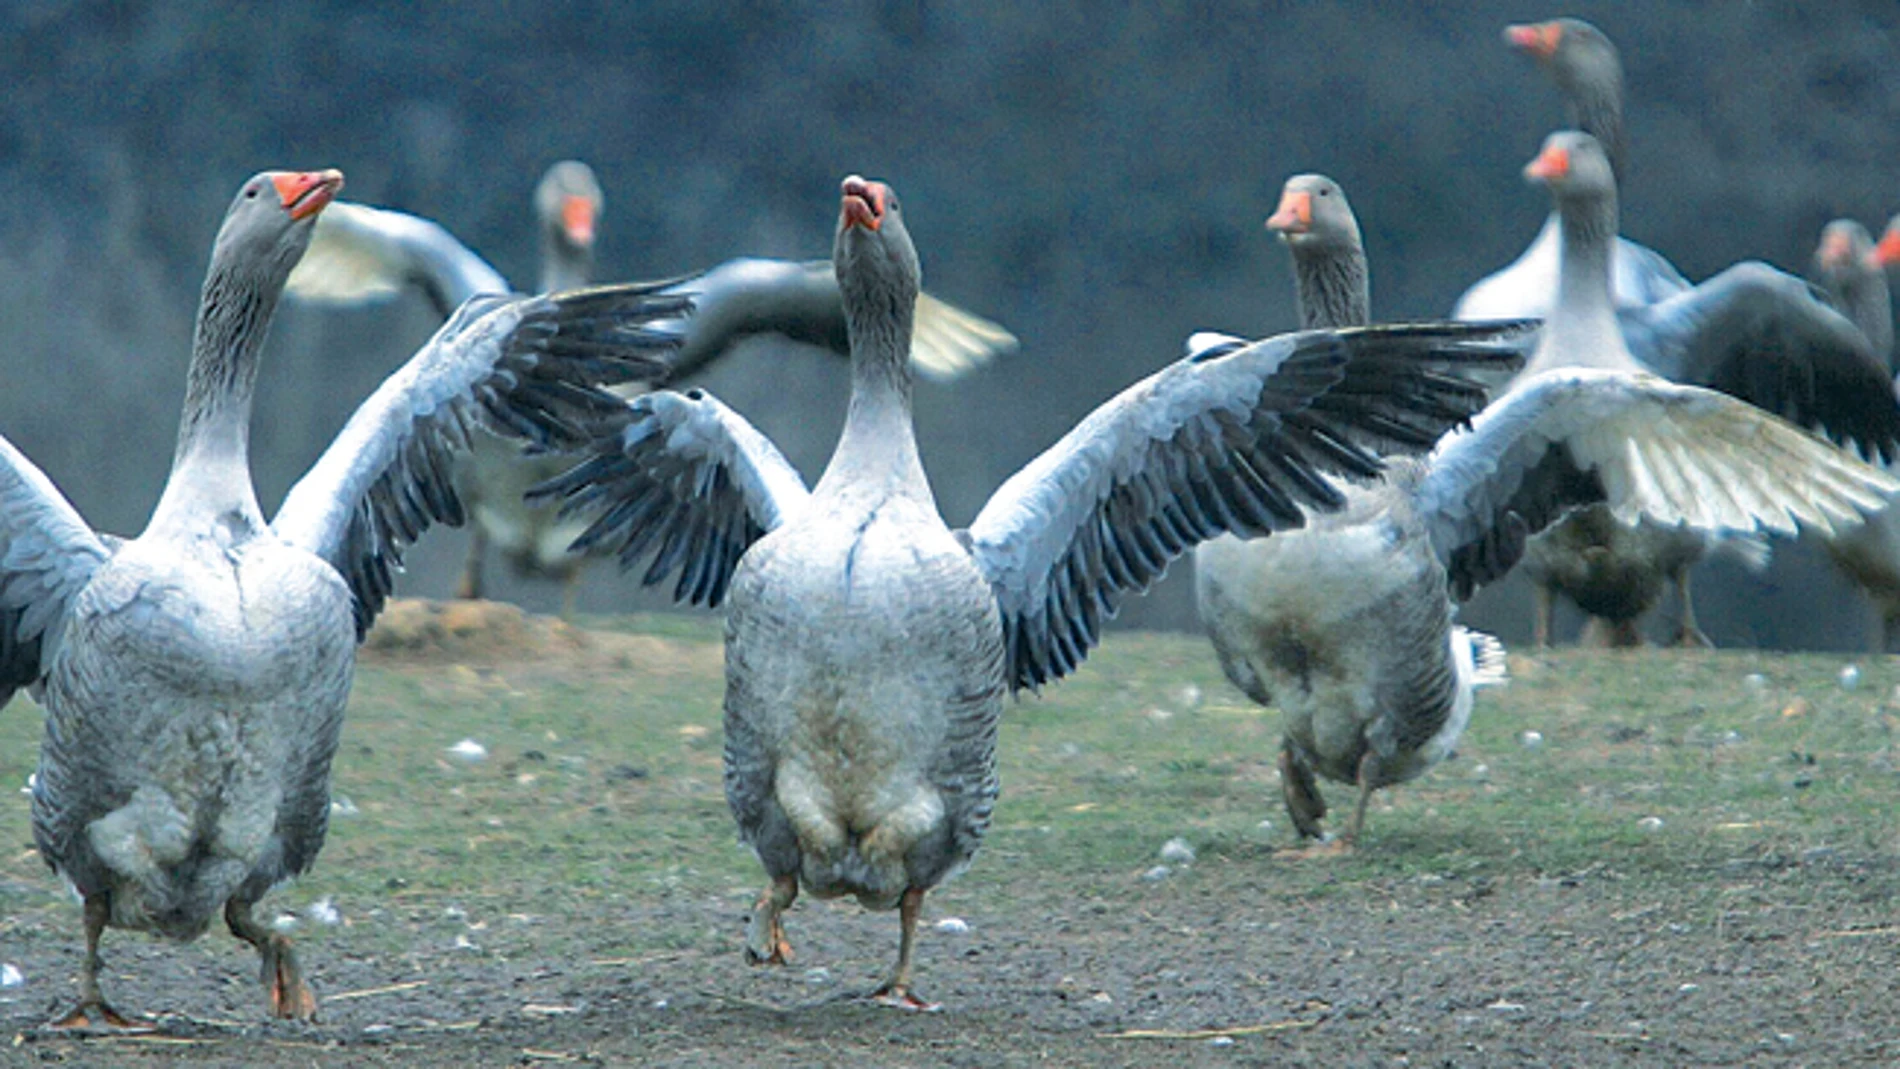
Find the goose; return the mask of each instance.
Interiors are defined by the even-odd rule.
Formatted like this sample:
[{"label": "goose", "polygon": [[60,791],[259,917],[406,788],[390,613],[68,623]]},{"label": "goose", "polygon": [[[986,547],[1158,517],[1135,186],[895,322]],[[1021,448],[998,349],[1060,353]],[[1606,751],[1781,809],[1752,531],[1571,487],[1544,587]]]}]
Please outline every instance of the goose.
[{"label": "goose", "polygon": [[748,962],[787,963],[792,953],[781,919],[802,890],[823,898],[851,893],[865,907],[900,911],[898,961],[872,997],[891,1006],[930,1008],[911,985],[915,930],[925,894],[971,862],[995,805],[997,725],[1005,692],[1057,680],[1079,666],[1123,594],[1144,589],[1190,545],[1227,529],[1259,534],[1299,525],[1308,511],[1342,503],[1325,471],[1376,472],[1375,448],[1422,448],[1482,402],[1484,390],[1467,376],[1518,363],[1516,327],[1451,324],[1288,335],[1173,364],[1111,399],[999,488],[966,530],[952,531],[939,515],[912,433],[909,351],[921,268],[897,198],[885,183],[845,177],[832,259],[849,327],[853,387],[841,439],[812,490],[762,434],[704,390],[651,392],[628,403],[625,428],[599,439],[574,470],[536,491],[591,519],[579,548],[604,548],[630,567],[654,551],[643,580],[657,584],[677,570],[676,600],[726,607],[725,790],[742,839],[751,845],[769,877],[743,939]]},{"label": "goose", "polygon": [[[1889,458],[1900,445],[1900,412],[1882,363],[1853,324],[1816,297],[1809,284],[1766,265],[1747,261],[1671,298],[1638,308],[1615,308],[1607,290],[1608,237],[1616,232],[1617,202],[1613,170],[1599,141],[1580,130],[1551,134],[1525,175],[1547,187],[1557,206],[1565,236],[1557,299],[1524,375],[1561,367],[1589,366],[1649,371],[1672,381],[1714,388],[1869,453]],[[1533,542],[1525,562],[1538,594],[1534,631],[1539,644],[1547,642],[1553,596],[1563,594],[1596,618],[1612,645],[1640,642],[1635,621],[1655,603],[1666,582],[1676,587],[1681,607],[1679,643],[1707,646],[1694,614],[1688,569],[1714,546],[1760,559],[1766,547],[1747,541],[1720,540],[1689,530],[1664,531],[1647,524],[1632,530],[1584,514]]]},{"label": "goose", "polygon": [[[436,222],[401,212],[342,202],[324,214],[308,252],[288,283],[290,295],[306,302],[336,306],[362,305],[416,289],[444,316],[471,294],[511,291],[501,274]],[[847,348],[845,320],[830,262],[739,258],[677,280],[672,292],[693,294],[695,313],[676,328],[684,335],[668,377],[676,382],[692,377],[751,337],[771,334],[844,354]],[[524,503],[522,491],[565,468],[558,458],[524,459],[508,444],[479,441],[458,471],[458,484],[470,508],[471,541],[456,595],[476,599],[485,593],[483,565],[492,543],[517,574],[554,579],[563,583],[563,618],[573,617],[585,558],[568,550],[579,529],[556,521],[553,509]],[[537,188],[535,207],[543,254],[542,291],[583,284],[592,268],[592,237],[603,204],[594,172],[578,161],[564,161],[551,167]],[[924,293],[918,303],[912,358],[919,373],[939,382],[959,377],[1018,347],[1015,337],[1003,327]],[[630,395],[644,388],[631,383],[617,392]]]},{"label": "goose", "polygon": [[[548,510],[532,507],[523,499],[527,488],[564,470],[568,463],[557,455],[527,459],[512,442],[493,435],[477,436],[455,471],[456,486],[470,513],[469,547],[455,595],[464,599],[479,599],[485,594],[484,569],[491,540],[499,544],[517,573],[557,579],[562,585],[562,618],[571,621],[576,612],[584,558],[564,552],[566,547],[579,533],[578,527],[556,523]],[[604,196],[592,168],[578,160],[561,160],[550,166],[537,185],[533,199],[542,258],[538,292],[554,292],[584,287],[592,276],[596,227],[604,207]]]},{"label": "goose", "polygon": [[[1810,276],[1866,337],[1875,352],[1893,360],[1893,316],[1886,268],[1900,253],[1900,234],[1890,222],[1887,235],[1877,245],[1865,227],[1853,219],[1836,219],[1825,225],[1814,259]],[[1900,511],[1890,508],[1871,516],[1866,524],[1823,544],[1836,566],[1867,594],[1877,625],[1869,629],[1870,645],[1876,654],[1900,649]]]},{"label": "goose", "polygon": [[[1616,47],[1597,27],[1581,19],[1563,18],[1541,23],[1508,26],[1504,38],[1511,47],[1535,59],[1564,95],[1571,125],[1600,138],[1619,177],[1626,175],[1622,113],[1622,72]],[[1562,236],[1556,213],[1552,211],[1529,246],[1515,261],[1471,286],[1457,301],[1452,316],[1462,319],[1485,319],[1518,316],[1547,317],[1555,294]],[[1664,256],[1645,246],[1617,236],[1611,260],[1611,289],[1618,307],[1647,305],[1689,288],[1689,283]]]},{"label": "goose", "polygon": [[[1317,516],[1304,528],[1253,540],[1223,534],[1196,547],[1194,572],[1198,608],[1226,675],[1247,697],[1284,713],[1280,766],[1283,800],[1298,836],[1320,840],[1326,807],[1315,776],[1358,786],[1358,801],[1345,831],[1321,850],[1349,850],[1361,833],[1372,792],[1417,778],[1451,753],[1469,720],[1475,688],[1504,681],[1503,649],[1496,639],[1454,624],[1455,605],[1507,572],[1523,551],[1525,538],[1574,510],[1594,505],[1619,526],[1639,518],[1698,529],[1793,533],[1798,523],[1826,531],[1874,506],[1900,485],[1765,412],[1716,392],[1619,370],[1561,369],[1519,379],[1463,429],[1453,430],[1425,458],[1393,457],[1381,478],[1344,487],[1345,508]],[[1369,276],[1358,222],[1340,184],[1320,174],[1288,178],[1269,226],[1292,254],[1301,326],[1308,329],[1362,325],[1370,320]],[[1739,479],[1757,489],[1752,495],[1710,496],[1708,484]]]},{"label": "goose", "polygon": [[[1888,259],[1865,226],[1853,219],[1841,218],[1826,223],[1813,257],[1809,277],[1835,307],[1863,334],[1876,357],[1886,360],[1891,368],[1894,352],[1894,328],[1890,288],[1885,269]],[[1900,254],[1900,240],[1890,250]]]},{"label": "goose", "polygon": [[537,299],[489,297],[470,301],[360,408],[267,524],[255,495],[248,460],[249,419],[261,345],[286,277],[342,184],[340,171],[262,172],[243,183],[218,230],[203,287],[174,462],[146,529],[129,541],[95,533],[43,472],[0,437],[0,705],[25,685],[45,710],[44,738],[30,802],[35,843],[47,862],[81,897],[86,945],[78,1003],[54,1028],[147,1028],[112,1008],[101,994],[99,944],[106,927],[147,931],[180,941],[198,937],[221,908],[228,930],[257,950],[271,1014],[309,1020],[318,1006],[286,938],[258,920],[252,908],[272,887],[310,867],[326,835],[330,770],[353,671],[354,648],[386,599],[404,547],[434,522],[460,523],[460,505],[444,475],[446,460],[481,423],[547,446],[578,442],[597,398],[582,384],[663,373],[666,332],[651,325],[681,316],[684,302],[638,286]]}]

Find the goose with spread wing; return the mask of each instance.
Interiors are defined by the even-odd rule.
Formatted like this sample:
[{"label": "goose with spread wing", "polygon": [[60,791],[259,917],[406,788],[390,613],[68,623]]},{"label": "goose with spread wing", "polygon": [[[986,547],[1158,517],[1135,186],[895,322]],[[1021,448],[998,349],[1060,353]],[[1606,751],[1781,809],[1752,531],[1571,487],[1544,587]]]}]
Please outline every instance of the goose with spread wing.
[{"label": "goose with spread wing", "polygon": [[[1793,532],[1798,523],[1824,531],[1873,507],[1900,485],[1766,413],[1718,393],[1619,370],[1559,370],[1521,378],[1464,429],[1451,431],[1426,458],[1392,458],[1382,479],[1348,485],[1342,511],[1315,516],[1305,528],[1249,541],[1225,534],[1196,548],[1196,601],[1226,674],[1249,698],[1281,709],[1285,721],[1280,767],[1284,801],[1298,834],[1318,839],[1326,809],[1315,775],[1359,787],[1358,804],[1338,845],[1356,841],[1372,791],[1414,779],[1449,754],[1469,720],[1475,687],[1503,680],[1502,649],[1495,639],[1454,624],[1454,606],[1511,569],[1528,537],[1574,509],[1599,504],[1617,525],[1644,520],[1700,530]],[[1321,174],[1289,178],[1268,227],[1279,233],[1292,255],[1301,325],[1309,329],[1360,325],[1369,319],[1369,277],[1358,223],[1340,184]],[[1745,485],[1747,492],[1711,493],[1722,485]]]},{"label": "goose with spread wing", "polygon": [[912,988],[913,942],[924,894],[971,861],[995,804],[997,727],[1005,692],[1051,681],[1077,668],[1124,594],[1144,589],[1194,543],[1229,529],[1257,535],[1302,524],[1308,511],[1339,506],[1341,493],[1324,472],[1377,472],[1376,448],[1422,449],[1483,402],[1470,367],[1515,368],[1519,355],[1509,328],[1451,324],[1289,335],[1174,364],[1117,395],[1001,486],[966,531],[952,531],[940,517],[913,436],[908,352],[920,270],[896,197],[883,183],[845,179],[833,260],[849,326],[853,388],[841,439],[811,491],[767,439],[704,391],[656,392],[630,402],[625,430],[601,440],[577,468],[543,489],[594,520],[581,543],[617,552],[626,566],[654,553],[643,578],[657,583],[677,571],[676,598],[726,607],[725,786],[733,816],[770,877],[744,938],[749,961],[783,963],[791,957],[781,918],[801,889],[822,897],[852,893],[867,907],[900,910],[899,960],[876,997],[911,1008],[926,1006]]},{"label": "goose with spread wing", "polygon": [[[290,281],[291,296],[314,302],[352,304],[417,288],[445,315],[470,294],[510,290],[501,274],[436,223],[403,213],[345,202],[335,205],[319,224],[310,250]],[[846,325],[832,264],[741,257],[675,281],[671,292],[693,294],[695,314],[675,327],[683,336],[668,377],[675,382],[690,378],[755,336],[773,335],[846,354]],[[564,615],[572,616],[585,558],[568,550],[579,528],[557,521],[553,509],[524,503],[522,491],[562,470],[560,458],[524,459],[511,445],[478,441],[458,472],[458,484],[470,510],[471,543],[457,594],[471,598],[484,595],[483,566],[491,543],[518,574],[556,579],[564,583]],[[593,171],[578,161],[564,161],[551,167],[536,190],[535,207],[543,254],[543,292],[584,284],[592,269],[594,236],[603,201]],[[918,372],[937,380],[954,379],[1017,347],[1016,338],[1003,327],[926,294],[919,295],[911,358]],[[630,397],[644,388],[631,384],[617,391]]]},{"label": "goose with spread wing", "polygon": [[248,458],[249,421],[261,345],[283,285],[343,177],[335,171],[262,173],[244,183],[219,228],[204,283],[173,466],[145,531],[128,541],[95,534],[42,471],[0,438],[0,704],[25,685],[45,709],[44,739],[32,792],[33,836],[45,860],[82,898],[86,944],[78,1004],[56,1027],[139,1027],[107,1004],[99,987],[99,940],[106,927],[141,930],[184,941],[202,933],[220,910],[231,932],[257,949],[271,1013],[306,1020],[317,1008],[286,938],[256,919],[252,908],[270,888],[310,867],[326,835],[330,774],[358,642],[387,597],[403,548],[433,523],[460,523],[461,509],[446,475],[448,458],[483,424],[544,445],[573,445],[600,412],[601,396],[588,385],[660,373],[669,333],[646,324],[677,320],[685,302],[634,286],[552,299],[482,298],[466,303],[432,339],[367,400],[267,524],[254,492]]},{"label": "goose with spread wing", "polygon": [[[1558,88],[1564,98],[1571,125],[1600,138],[1619,177],[1627,173],[1622,114],[1623,83],[1620,59],[1614,44],[1597,27],[1581,19],[1563,18],[1541,23],[1507,26],[1504,38],[1511,47],[1533,58]],[[1454,318],[1483,319],[1516,316],[1548,317],[1554,298],[1563,237],[1556,213],[1551,212],[1530,245],[1515,261],[1469,287],[1456,304]],[[1690,284],[1664,256],[1647,247],[1619,236],[1614,241],[1611,263],[1611,291],[1619,308],[1651,304],[1688,288]]]},{"label": "goose with spread wing", "polygon": [[[1525,175],[1546,186],[1555,202],[1564,236],[1556,302],[1524,374],[1569,367],[1597,367],[1630,372],[1649,371],[1675,382],[1708,386],[1872,454],[1891,456],[1900,445],[1900,411],[1885,370],[1859,329],[1815,296],[1807,283],[1762,264],[1741,263],[1690,290],[1640,308],[1617,308],[1609,291],[1609,242],[1616,229],[1617,199],[1613,170],[1600,142],[1585,132],[1561,131],[1550,135]],[[1680,639],[1684,644],[1707,645],[1695,619],[1688,570],[1715,544],[1702,532],[1607,523],[1599,512],[1578,515],[1533,542],[1525,562],[1538,591],[1535,631],[1540,645],[1548,640],[1552,597],[1562,593],[1602,623],[1613,644],[1640,642],[1635,621],[1659,599],[1666,580],[1676,586],[1681,604]]]}]

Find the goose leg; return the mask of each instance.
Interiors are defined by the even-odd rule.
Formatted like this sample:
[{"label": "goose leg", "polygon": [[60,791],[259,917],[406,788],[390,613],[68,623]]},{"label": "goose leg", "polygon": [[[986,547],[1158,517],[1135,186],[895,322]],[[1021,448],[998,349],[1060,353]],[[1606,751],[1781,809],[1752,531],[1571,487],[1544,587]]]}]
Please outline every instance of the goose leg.
[{"label": "goose leg", "polygon": [[1279,763],[1283,796],[1288,814],[1301,838],[1320,838],[1322,834],[1320,822],[1327,812],[1327,807],[1317,788],[1312,771],[1295,757],[1290,746],[1283,742]]},{"label": "goose leg", "polygon": [[1672,578],[1677,591],[1680,610],[1680,624],[1676,644],[1685,648],[1714,648],[1712,642],[1699,627],[1694,610],[1691,592],[1689,569],[1685,566],[1677,571]]},{"label": "goose leg", "polygon": [[793,952],[782,926],[782,913],[792,905],[798,895],[798,877],[796,872],[773,877],[772,882],[761,895],[748,922],[744,952],[747,963],[753,965],[769,964],[788,965],[793,961]]},{"label": "goose leg", "polygon": [[252,945],[260,954],[260,978],[266,990],[272,1015],[279,1018],[312,1021],[316,1019],[317,999],[304,980],[287,937],[267,929],[256,920],[252,911],[253,904],[235,899],[226,902],[225,917],[228,928],[234,936]]},{"label": "goose leg", "polygon": [[1358,770],[1358,784],[1360,791],[1353,815],[1342,841],[1348,848],[1356,842],[1363,828],[1366,812],[1371,795],[1381,780],[1379,763],[1374,752],[1369,750],[1362,756]]},{"label": "goose leg", "polygon": [[925,892],[924,888],[910,887],[903,895],[899,906],[901,929],[899,957],[895,968],[889,979],[870,997],[875,1001],[886,1006],[913,1011],[934,1012],[940,1010],[941,1006],[922,999],[911,988],[912,962],[916,929]]},{"label": "goose leg", "polygon": [[1549,585],[1536,582],[1533,586],[1533,647],[1540,650],[1548,649],[1550,645],[1551,626],[1554,607],[1554,593]]},{"label": "goose leg", "polygon": [[563,581],[562,603],[559,617],[563,623],[572,624],[575,618],[581,585],[582,568],[577,565],[566,572]]},{"label": "goose leg", "polygon": [[98,982],[98,973],[103,964],[98,950],[101,937],[110,916],[110,898],[107,892],[85,896],[83,908],[86,950],[80,973],[80,1001],[74,1009],[49,1024],[49,1028],[63,1030],[114,1030],[130,1032],[153,1032],[157,1028],[151,1021],[124,1016],[104,1001]]},{"label": "goose leg", "polygon": [[1605,617],[1591,616],[1587,620],[1578,645],[1587,647],[1613,649],[1641,648],[1645,643],[1636,618],[1613,620]]},{"label": "goose leg", "polygon": [[484,563],[487,553],[487,536],[479,521],[468,524],[470,537],[468,553],[456,592],[457,599],[470,600],[479,599],[484,596]]}]

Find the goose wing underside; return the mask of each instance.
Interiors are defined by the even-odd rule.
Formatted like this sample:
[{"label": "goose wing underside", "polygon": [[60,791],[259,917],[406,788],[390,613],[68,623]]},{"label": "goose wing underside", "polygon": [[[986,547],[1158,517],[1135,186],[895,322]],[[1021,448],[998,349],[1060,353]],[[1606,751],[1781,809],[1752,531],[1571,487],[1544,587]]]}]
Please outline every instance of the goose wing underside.
[{"label": "goose wing underside", "polygon": [[1506,573],[1522,554],[1524,540],[1576,507],[1603,501],[1624,522],[1648,521],[1728,534],[1759,532],[1788,535],[1806,526],[1827,535],[1881,505],[1900,483],[1819,439],[1761,410],[1716,391],[1671,383],[1651,375],[1589,369],[1560,369],[1523,380],[1475,419],[1469,429],[1449,434],[1434,452],[1413,498],[1459,600]]},{"label": "goose wing underside", "polygon": [[532,490],[530,498],[564,498],[563,515],[588,516],[592,521],[571,547],[577,551],[612,551],[627,569],[649,552],[653,555],[642,582],[653,586],[678,570],[674,600],[711,606],[720,605],[741,556],[757,540],[804,506],[810,494],[798,473],[767,438],[710,393],[697,388],[681,393],[658,391],[628,401],[620,428],[596,441],[576,467]]},{"label": "goose wing underside", "polygon": [[420,291],[444,319],[470,297],[479,294],[507,294],[512,289],[501,274],[439,224],[407,213],[341,201],[333,203],[318,218],[307,250],[290,277],[285,292],[294,299],[321,304],[352,305],[391,299],[408,289]]},{"label": "goose wing underside", "polygon": [[[831,262],[736,258],[677,282],[674,291],[693,294],[695,311],[676,362],[674,380],[686,378],[726,355],[747,338],[772,334],[847,355],[848,337],[841,298]],[[924,292],[916,305],[912,343],[912,365],[921,375],[938,380],[954,379],[1018,347],[1016,336],[1001,326]]]}]

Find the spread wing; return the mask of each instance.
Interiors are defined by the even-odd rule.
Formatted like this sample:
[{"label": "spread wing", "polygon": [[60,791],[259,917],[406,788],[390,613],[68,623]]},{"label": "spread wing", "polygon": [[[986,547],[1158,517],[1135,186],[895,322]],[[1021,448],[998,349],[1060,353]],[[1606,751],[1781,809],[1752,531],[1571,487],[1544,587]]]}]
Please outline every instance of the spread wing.
[{"label": "spread wing", "polygon": [[1230,343],[1200,350],[1115,396],[1001,487],[966,531],[972,555],[992,584],[1002,612],[1012,686],[1035,686],[1073,670],[1099,638],[1099,624],[1114,613],[1120,593],[1146,589],[1188,547],[1224,531],[1258,535],[1303,524],[1306,508],[1337,509],[1344,498],[1322,473],[1377,474],[1380,450],[1421,451],[1484,405],[1485,389],[1466,377],[1481,369],[1518,366],[1525,324],[1464,324],[1359,328],[1286,335],[1250,344]]},{"label": "spread wing", "polygon": [[1626,523],[1640,519],[1718,532],[1792,534],[1804,526],[1826,535],[1882,505],[1900,486],[1894,478],[1758,408],[1712,390],[1670,383],[1655,376],[1589,369],[1561,369],[1525,379],[1435,449],[1412,497],[1460,600],[1507,572],[1522,553],[1524,540],[1575,507],[1604,501]]},{"label": "spread wing", "polygon": [[[684,327],[685,340],[675,362],[674,379],[683,379],[730,351],[735,345],[755,335],[774,334],[846,355],[849,350],[846,324],[833,266],[829,260],[802,261],[738,258],[679,281],[675,290],[694,295],[694,316]],[[912,367],[932,379],[952,379],[1017,348],[1017,338],[1003,327],[925,293],[918,297],[913,324]]]},{"label": "spread wing", "polygon": [[618,412],[621,402],[591,387],[658,376],[677,337],[648,323],[681,316],[689,306],[685,298],[657,294],[651,285],[602,287],[537,298],[488,296],[472,298],[422,348],[365,401],[311,470],[290,491],[271,525],[279,536],[324,558],[344,576],[354,595],[359,636],[365,632],[389,594],[403,549],[434,521],[459,526],[464,516],[449,475],[451,454],[465,449],[476,425],[543,446],[578,446],[596,431],[596,421]]},{"label": "spread wing", "polygon": [[76,593],[88,583],[100,564],[117,549],[118,539],[109,543],[93,532],[50,480],[9,442],[0,437],[0,706],[4,706],[19,687],[36,685],[53,651],[49,649]]},{"label": "spread wing", "polygon": [[294,298],[317,303],[354,304],[393,298],[407,288],[421,291],[444,319],[470,297],[479,293],[506,294],[513,290],[500,273],[436,222],[406,213],[342,201],[330,204],[317,220],[308,249],[290,277],[285,291]]},{"label": "spread wing", "polygon": [[1882,354],[1877,354],[1853,323],[1827,305],[1806,281],[1753,260],[1735,265],[1693,289],[1648,307],[1618,313],[1630,351],[1646,368],[1673,381],[1706,386],[1757,405],[1800,426],[1822,429],[1829,437],[1890,460],[1900,453],[1900,408]]},{"label": "spread wing", "polygon": [[593,521],[571,546],[575,551],[602,550],[616,552],[624,568],[658,546],[642,581],[652,586],[678,568],[675,600],[719,606],[738,561],[756,540],[806,504],[810,494],[798,473],[765,436],[708,392],[696,388],[682,393],[661,390],[628,401],[625,428],[598,440],[580,465],[530,491],[530,499],[564,497],[563,515],[591,515]]}]

